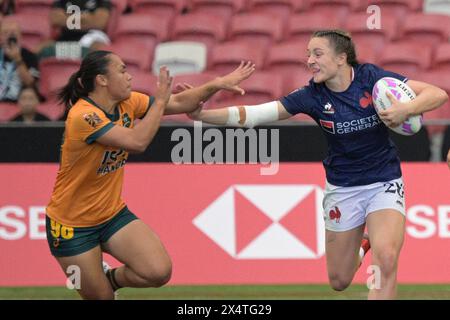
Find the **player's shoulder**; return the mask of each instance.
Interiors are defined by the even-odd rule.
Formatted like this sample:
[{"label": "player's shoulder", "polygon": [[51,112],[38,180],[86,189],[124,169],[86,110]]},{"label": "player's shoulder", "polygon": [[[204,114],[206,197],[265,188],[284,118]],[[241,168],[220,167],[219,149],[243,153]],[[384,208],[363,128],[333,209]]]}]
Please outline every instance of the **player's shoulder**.
[{"label": "player's shoulder", "polygon": [[135,102],[139,101],[143,99],[145,99],[147,100],[149,96],[146,94],[140,92],[134,91],[132,91],[129,98],[125,100],[128,101]]},{"label": "player's shoulder", "polygon": [[307,84],[297,88],[289,93],[289,95],[302,96],[314,94],[315,90],[317,90],[317,89],[313,81],[311,79]]},{"label": "player's shoulder", "polygon": [[370,63],[361,63],[363,64],[358,64],[355,68],[355,75],[358,76],[358,75],[362,76],[371,74],[379,72],[380,70],[384,70],[382,68],[374,64]]},{"label": "player's shoulder", "polygon": [[100,109],[88,101],[84,99],[79,99],[70,109],[67,117],[66,126],[73,126],[73,125],[77,126],[81,123],[86,122],[92,126],[97,126],[107,120],[106,116],[103,110]]},{"label": "player's shoulder", "polygon": [[78,115],[91,112],[102,113],[103,111],[88,101],[82,98],[80,98],[70,109],[68,113],[68,117],[72,117]]},{"label": "player's shoulder", "polygon": [[360,83],[360,85],[364,87],[368,85],[373,85],[376,80],[380,78],[380,74],[384,74],[384,70],[380,67],[374,64],[370,63],[364,63],[362,64],[358,64],[355,68],[354,66],[355,76],[355,80]]}]

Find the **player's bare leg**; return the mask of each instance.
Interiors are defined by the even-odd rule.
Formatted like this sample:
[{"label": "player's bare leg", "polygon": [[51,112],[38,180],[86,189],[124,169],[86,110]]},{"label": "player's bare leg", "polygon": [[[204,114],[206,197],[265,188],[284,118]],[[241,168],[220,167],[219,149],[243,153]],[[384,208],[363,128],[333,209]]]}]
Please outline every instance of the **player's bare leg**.
[{"label": "player's bare leg", "polygon": [[159,287],[165,284],[170,280],[172,269],[171,260],[158,236],[144,223],[140,220],[134,220],[118,231],[102,246],[103,250],[111,255],[124,264],[124,265],[114,270],[114,279],[118,287],[136,287],[140,288],[147,287]]},{"label": "player's bare leg", "polygon": [[405,221],[405,217],[397,211],[392,209],[384,209],[369,214],[366,221],[371,245],[372,255],[372,265],[378,266],[380,271],[380,289],[375,288],[369,291],[369,299],[395,299],[397,288],[397,274],[398,260],[404,237]]},{"label": "player's bare leg", "polygon": [[348,231],[340,232],[335,232],[326,230],[326,248],[327,266],[329,281],[331,286],[334,290],[341,291],[345,289],[350,285],[355,273],[359,266],[359,253],[365,225],[364,224]]},{"label": "player's bare leg", "polygon": [[[102,252],[100,246],[78,255],[69,257],[55,257],[66,275],[70,276],[67,272],[69,267],[72,266],[78,267],[80,272],[79,274],[80,278],[79,284],[81,288],[76,288],[83,299],[108,300],[114,299],[114,293],[108,280],[104,273],[102,265]],[[75,286],[77,283],[75,280]]]}]

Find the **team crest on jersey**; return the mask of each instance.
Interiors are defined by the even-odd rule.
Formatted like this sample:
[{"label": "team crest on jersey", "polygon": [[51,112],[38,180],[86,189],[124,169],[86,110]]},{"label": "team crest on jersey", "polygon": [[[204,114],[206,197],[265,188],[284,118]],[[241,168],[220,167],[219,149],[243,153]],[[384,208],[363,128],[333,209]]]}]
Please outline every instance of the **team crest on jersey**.
[{"label": "team crest on jersey", "polygon": [[360,98],[360,106],[365,109],[366,108],[370,105],[373,105],[373,100],[372,96],[368,91],[364,92],[364,96]]},{"label": "team crest on jersey", "polygon": [[328,114],[333,114],[335,113],[335,109],[334,108],[331,104],[332,103],[328,102],[324,105],[324,110],[321,112]]},{"label": "team crest on jersey", "polygon": [[83,117],[86,122],[88,122],[89,125],[95,128],[98,125],[104,121],[94,112],[91,113],[85,114],[84,113]]}]

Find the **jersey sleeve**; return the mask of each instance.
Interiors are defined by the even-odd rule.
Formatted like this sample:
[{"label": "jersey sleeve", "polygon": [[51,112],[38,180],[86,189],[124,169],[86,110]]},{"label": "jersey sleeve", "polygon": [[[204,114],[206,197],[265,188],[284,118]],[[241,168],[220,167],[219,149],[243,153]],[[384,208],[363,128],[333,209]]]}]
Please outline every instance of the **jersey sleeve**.
[{"label": "jersey sleeve", "polygon": [[308,85],[294,91],[288,95],[281,98],[280,101],[284,107],[290,114],[294,115],[299,113],[303,113],[310,114],[311,107],[313,103],[310,91],[310,86]]},{"label": "jersey sleeve", "polygon": [[402,75],[398,74],[397,73],[385,70],[375,65],[371,64],[367,64],[367,70],[369,73],[368,78],[371,82],[372,87],[376,82],[382,78],[386,77],[390,77],[395,78],[403,82],[407,82],[408,78]]},{"label": "jersey sleeve", "polygon": [[132,106],[134,111],[135,117],[136,118],[142,119],[146,114],[155,100],[153,96],[148,96],[148,95],[137,92],[132,92],[131,97]]},{"label": "jersey sleeve", "polygon": [[75,140],[80,140],[85,141],[88,145],[94,142],[100,137],[110,130],[114,125],[106,116],[103,112],[93,107],[87,107],[85,108],[79,108],[75,110],[71,110],[68,115],[67,128],[69,134],[68,137]]}]

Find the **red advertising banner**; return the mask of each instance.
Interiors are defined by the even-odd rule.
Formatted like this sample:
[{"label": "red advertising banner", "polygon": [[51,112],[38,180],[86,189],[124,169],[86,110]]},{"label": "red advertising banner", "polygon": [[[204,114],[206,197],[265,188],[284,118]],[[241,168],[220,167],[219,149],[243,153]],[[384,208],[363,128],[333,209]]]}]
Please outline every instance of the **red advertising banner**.
[{"label": "red advertising banner", "polygon": [[[260,165],[184,165],[162,164],[127,164],[123,196],[130,209],[155,230],[161,238],[173,260],[173,275],[170,284],[270,284],[327,283],[327,277],[324,250],[324,227],[321,204],[325,178],[322,165],[318,163],[281,164],[276,175],[260,175]],[[0,286],[65,285],[65,276],[50,253],[45,237],[45,208],[51,194],[58,166],[54,164],[2,164],[0,171]],[[450,172],[445,164],[402,164],[405,186],[407,219],[405,243],[400,258],[398,279],[402,283],[450,283]],[[371,260],[367,258],[355,278],[356,282],[365,283],[370,274],[366,272]],[[116,263],[110,256],[105,256],[105,261]]]}]

